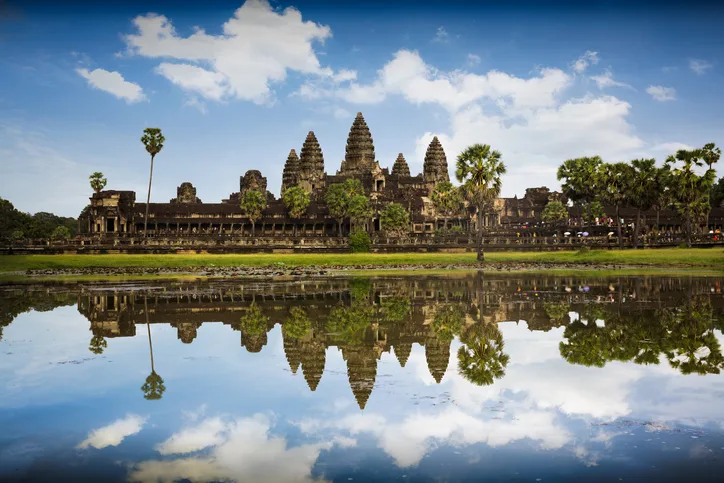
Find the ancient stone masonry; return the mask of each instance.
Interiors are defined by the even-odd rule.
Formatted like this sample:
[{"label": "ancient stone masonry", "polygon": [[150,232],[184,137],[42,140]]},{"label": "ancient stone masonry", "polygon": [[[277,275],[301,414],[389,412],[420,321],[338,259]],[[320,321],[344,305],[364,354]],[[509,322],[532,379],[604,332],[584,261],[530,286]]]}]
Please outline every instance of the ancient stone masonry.
[{"label": "ancient stone masonry", "polygon": [[295,149],[291,149],[283,170],[282,183],[280,194],[281,196],[287,188],[295,186],[299,183],[300,173],[300,161]]},{"label": "ancient stone masonry", "polygon": [[302,147],[299,159],[299,175],[298,184],[316,198],[323,193],[326,174],[324,170],[324,159],[322,151],[318,141],[312,130],[308,134]]},{"label": "ancient stone masonry", "polygon": [[445,181],[449,181],[448,165],[445,153],[439,140],[436,135],[428,146],[424,160],[423,173],[425,181],[432,183],[437,183]]},{"label": "ancient stone masonry", "polygon": [[189,182],[183,182],[177,189],[177,197],[170,200],[170,203],[184,203],[188,204],[195,203],[203,203],[196,195],[196,188]]},{"label": "ancient stone masonry", "polygon": [[[184,181],[177,189],[177,196],[168,203],[151,203],[149,208],[148,233],[144,233],[145,203],[135,203],[135,193],[130,191],[102,191],[91,196],[90,208],[79,215],[79,231],[82,235],[99,234],[100,238],[145,235],[169,237],[166,244],[171,245],[181,240],[207,235],[232,237],[270,235],[277,237],[317,236],[336,237],[339,233],[338,222],[330,216],[323,198],[329,186],[352,178],[360,181],[372,208],[371,219],[361,227],[372,233],[381,229],[380,214],[389,203],[399,203],[409,211],[412,232],[433,234],[444,222],[435,212],[430,197],[438,183],[449,180],[446,154],[438,138],[434,137],[427,149],[422,173],[414,175],[401,152],[391,167],[381,168],[376,158],[372,134],[362,114],[358,113],[349,131],[344,159],[335,175],[326,174],[322,148],[313,130],[308,133],[300,151],[291,149],[284,165],[280,194],[291,186],[300,186],[312,196],[303,217],[292,219],[284,203],[268,191],[267,180],[259,170],[250,170],[240,177],[239,191],[218,203],[201,203],[192,184]],[[500,199],[495,201],[494,211],[483,218],[486,226],[501,225],[539,219],[541,211],[550,200],[560,199],[560,193],[551,193],[546,187],[527,191],[524,198]],[[267,195],[267,205],[252,229],[251,221],[240,209],[241,196],[249,190],[256,190]],[[457,225],[465,231],[474,230],[474,217],[468,210],[448,219],[448,225]],[[343,235],[351,231],[350,219],[341,221]]]},{"label": "ancient stone masonry", "polygon": [[346,147],[345,158],[337,175],[355,175],[366,174],[372,171],[375,167],[375,154],[372,136],[361,112],[358,112],[350,130]]},{"label": "ancient stone masonry", "polygon": [[402,153],[399,153],[396,159],[391,172],[392,176],[406,177],[410,177],[410,170],[408,165]]}]

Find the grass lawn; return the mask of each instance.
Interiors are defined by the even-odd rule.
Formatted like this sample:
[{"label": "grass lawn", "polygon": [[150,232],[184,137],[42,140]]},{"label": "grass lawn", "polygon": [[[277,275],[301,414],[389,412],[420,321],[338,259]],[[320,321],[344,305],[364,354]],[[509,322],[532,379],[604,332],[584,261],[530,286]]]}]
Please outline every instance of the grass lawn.
[{"label": "grass lawn", "polygon": [[[380,267],[409,264],[450,264],[475,262],[475,253],[402,253],[396,254],[232,254],[225,255],[197,254],[130,255],[124,254],[102,255],[22,255],[0,256],[0,273],[23,271],[29,269],[48,269],[104,267],[149,267],[252,266],[266,266],[280,264],[291,266],[337,266],[374,265]],[[709,267],[724,270],[724,250],[720,248],[700,249],[671,248],[667,249],[622,250],[595,250],[584,253],[574,252],[486,252],[486,262],[509,262],[605,264],[616,264],[669,267],[674,266]]]}]

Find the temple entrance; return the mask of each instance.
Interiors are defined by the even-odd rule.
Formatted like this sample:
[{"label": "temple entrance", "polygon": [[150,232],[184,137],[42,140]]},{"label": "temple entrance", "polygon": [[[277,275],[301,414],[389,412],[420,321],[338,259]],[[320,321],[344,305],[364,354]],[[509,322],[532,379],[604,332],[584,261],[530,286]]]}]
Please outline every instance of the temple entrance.
[{"label": "temple entrance", "polygon": [[115,232],[115,219],[107,219],[106,222],[107,223],[106,230],[108,232]]},{"label": "temple entrance", "polygon": [[383,190],[384,184],[384,180],[376,180],[376,191],[379,192]]},{"label": "temple entrance", "polygon": [[381,230],[380,221],[379,219],[374,219],[373,222],[374,231],[379,231]]}]

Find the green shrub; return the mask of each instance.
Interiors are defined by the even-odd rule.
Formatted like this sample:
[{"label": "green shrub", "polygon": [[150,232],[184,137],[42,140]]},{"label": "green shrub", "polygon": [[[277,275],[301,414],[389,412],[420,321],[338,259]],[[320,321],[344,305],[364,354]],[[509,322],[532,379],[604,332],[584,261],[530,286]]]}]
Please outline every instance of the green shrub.
[{"label": "green shrub", "polygon": [[359,230],[352,233],[349,238],[349,247],[353,253],[358,253],[369,252],[371,247],[371,241],[368,233],[361,230]]}]

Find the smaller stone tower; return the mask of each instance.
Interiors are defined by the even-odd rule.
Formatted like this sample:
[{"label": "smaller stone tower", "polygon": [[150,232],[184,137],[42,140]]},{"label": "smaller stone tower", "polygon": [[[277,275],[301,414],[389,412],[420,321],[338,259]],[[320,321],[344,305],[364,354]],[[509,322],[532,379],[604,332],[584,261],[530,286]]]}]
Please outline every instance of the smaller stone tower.
[{"label": "smaller stone tower", "polygon": [[300,162],[295,149],[291,149],[285,164],[283,171],[282,182],[280,194],[283,194],[287,188],[297,185],[299,181],[300,171]]},{"label": "smaller stone tower", "polygon": [[323,192],[326,177],[324,169],[324,160],[322,151],[318,141],[312,130],[308,134],[302,147],[299,159],[299,174],[298,185],[314,196],[316,196]]},{"label": "smaller stone tower", "polygon": [[426,183],[436,184],[445,181],[449,181],[448,165],[445,153],[439,140],[436,135],[428,146],[424,160],[423,174]]},{"label": "smaller stone tower", "polygon": [[410,177],[410,170],[408,165],[402,153],[399,153],[392,168],[391,174],[394,176],[406,177]]}]

